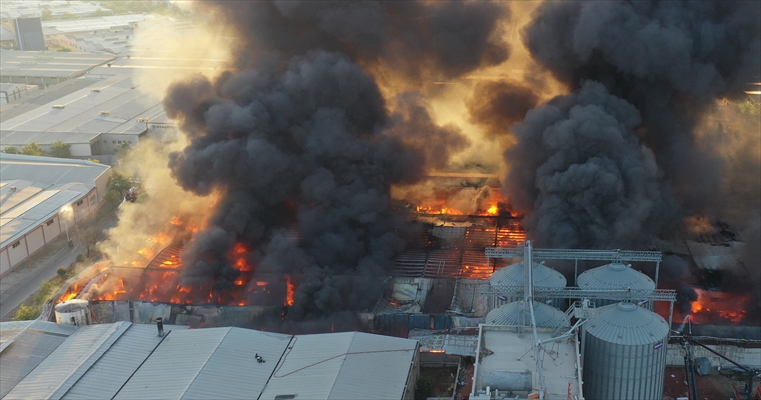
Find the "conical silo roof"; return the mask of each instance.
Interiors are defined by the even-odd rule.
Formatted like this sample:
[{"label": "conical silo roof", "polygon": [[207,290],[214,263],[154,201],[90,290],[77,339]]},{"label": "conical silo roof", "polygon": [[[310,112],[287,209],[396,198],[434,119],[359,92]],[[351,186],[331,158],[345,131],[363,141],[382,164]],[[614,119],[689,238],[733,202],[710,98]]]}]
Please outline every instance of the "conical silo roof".
[{"label": "conical silo roof", "polygon": [[[505,304],[489,312],[485,318],[485,323],[491,325],[500,325],[513,326],[526,325],[530,324],[530,316],[524,312],[524,301],[516,301],[511,303]],[[534,308],[534,313],[537,327],[555,327],[561,324],[566,327],[570,326],[570,319],[568,315],[554,307],[541,303],[535,301],[533,304]]]},{"label": "conical silo roof", "polygon": [[621,289],[646,290],[655,290],[655,283],[648,276],[625,265],[620,263],[612,263],[588,270],[579,275],[577,279],[577,286],[583,289],[606,289],[610,290]]},{"label": "conical silo roof", "polygon": [[659,315],[644,308],[639,307],[635,304],[622,302],[599,308],[595,317],[585,325],[585,331],[592,336],[609,343],[627,345],[640,345],[657,343],[669,334],[669,324]]},{"label": "conical silo roof", "polygon": [[[524,269],[524,261],[500,269],[493,273],[488,282],[493,286],[519,287],[524,285],[525,272]],[[565,288],[567,282],[564,276],[560,273],[542,264],[534,263],[533,275],[535,288],[560,289]]]}]

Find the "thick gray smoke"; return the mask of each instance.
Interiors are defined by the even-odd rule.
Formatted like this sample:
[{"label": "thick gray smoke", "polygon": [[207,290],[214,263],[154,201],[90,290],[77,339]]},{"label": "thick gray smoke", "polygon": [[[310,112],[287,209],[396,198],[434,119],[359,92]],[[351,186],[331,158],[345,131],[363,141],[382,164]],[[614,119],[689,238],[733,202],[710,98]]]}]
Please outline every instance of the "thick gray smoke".
[{"label": "thick gray smoke", "polygon": [[429,73],[452,76],[504,60],[508,53],[499,41],[493,42],[502,9],[488,3],[454,2],[425,4],[413,2],[208,2],[201,3],[237,32],[235,68],[213,81],[200,77],[172,85],[164,102],[168,115],[177,120],[192,144],[171,156],[169,165],[176,180],[187,190],[204,196],[214,191],[222,192],[208,227],[185,246],[181,276],[184,285],[203,285],[213,281],[215,290],[225,290],[239,274],[226,258],[235,243],[243,243],[250,252],[250,260],[259,272],[297,273],[302,277],[289,318],[321,317],[342,310],[360,310],[371,307],[380,294],[380,282],[394,256],[404,249],[409,228],[406,215],[391,205],[390,186],[418,182],[428,166],[444,166],[451,151],[465,148],[469,142],[453,127],[439,127],[432,119],[421,96],[407,92],[387,102],[363,63],[384,63],[398,67],[406,80]]},{"label": "thick gray smoke", "polygon": [[[509,16],[509,9],[495,2],[450,1],[442,2],[402,1],[214,1],[206,0],[202,5],[221,14],[225,23],[230,23],[239,32],[240,50],[250,57],[260,52],[276,51],[288,55],[297,55],[316,49],[341,52],[362,65],[382,65],[389,73],[409,79],[446,79],[456,77],[480,67],[497,65],[506,60],[509,54],[507,44],[503,41],[500,23]],[[247,67],[248,57],[242,56],[238,60]]]},{"label": "thick gray smoke", "polygon": [[640,238],[659,229],[674,212],[675,206],[664,183],[652,152],[640,143],[633,129],[641,122],[639,113],[631,104],[608,93],[602,84],[588,80],[577,93],[558,98],[529,112],[524,121],[512,126],[519,143],[507,151],[505,156],[513,164],[505,188],[517,209],[534,209],[527,217],[526,224],[532,228],[532,233],[542,239],[542,246],[580,248],[613,248],[622,243],[634,243]]},{"label": "thick gray smoke", "polygon": [[[530,112],[516,130],[521,142],[517,149],[508,151],[506,158],[514,170],[507,178],[505,194],[519,207],[530,214],[529,227],[535,229],[544,244],[560,246],[622,247],[634,245],[647,234],[655,232],[669,220],[666,216],[677,217],[671,195],[683,212],[714,212],[722,206],[720,193],[721,159],[711,148],[701,147],[694,138],[694,129],[707,107],[720,97],[737,98],[749,82],[758,81],[761,67],[761,6],[756,2],[698,1],[574,1],[544,3],[536,9],[532,21],[523,32],[524,41],[535,59],[553,75],[573,88],[577,94],[557,99]],[[660,170],[667,185],[661,184]]]}]

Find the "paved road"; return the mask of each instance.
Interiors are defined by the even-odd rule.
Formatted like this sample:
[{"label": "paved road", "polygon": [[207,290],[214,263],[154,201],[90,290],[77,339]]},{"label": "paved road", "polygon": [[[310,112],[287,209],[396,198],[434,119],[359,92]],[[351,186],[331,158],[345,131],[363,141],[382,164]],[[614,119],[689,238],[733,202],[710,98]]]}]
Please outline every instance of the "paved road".
[{"label": "paved road", "polygon": [[20,284],[10,289],[0,297],[0,319],[5,320],[11,319],[12,315],[8,315],[26,300],[40,289],[42,283],[53,278],[56,274],[59,267],[68,267],[82,251],[81,246],[65,246],[52,257],[29,273]]},{"label": "paved road", "polygon": [[[72,247],[66,246],[66,237],[62,234],[56,241],[48,245],[49,251],[55,248],[60,248],[53,254],[41,254],[38,260],[36,255],[18,266],[8,276],[4,277],[0,287],[0,320],[10,320],[15,309],[40,289],[42,283],[54,277],[59,267],[68,267],[75,260],[77,255],[84,252],[84,248],[79,244]],[[115,226],[118,219],[114,212],[99,223],[99,227],[104,230]]]}]

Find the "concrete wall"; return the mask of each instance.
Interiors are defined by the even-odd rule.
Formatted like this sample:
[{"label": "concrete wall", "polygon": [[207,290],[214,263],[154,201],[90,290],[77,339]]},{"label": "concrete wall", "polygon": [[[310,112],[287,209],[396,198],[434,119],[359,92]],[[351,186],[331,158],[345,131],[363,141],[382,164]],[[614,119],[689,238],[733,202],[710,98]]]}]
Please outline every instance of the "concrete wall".
[{"label": "concrete wall", "polygon": [[[706,346],[718,352],[740,364],[755,368],[761,367],[761,348],[747,348],[735,345],[727,344],[722,345],[709,345]],[[694,358],[707,357],[711,362],[713,369],[720,365],[724,368],[734,368],[735,366],[703,348],[699,346],[690,346]],[[670,366],[684,366],[684,351],[681,344],[669,344],[666,363]],[[696,340],[701,341],[697,337]]]},{"label": "concrete wall", "polygon": [[42,226],[40,226],[35,229],[27,234],[25,237],[27,244],[28,254],[32,254],[41,248],[46,244],[43,232]]},{"label": "concrete wall", "polygon": [[60,220],[58,214],[52,218],[44,223],[43,223],[42,227],[44,232],[44,237],[47,243],[55,239],[60,235],[63,230],[62,223]]},{"label": "concrete wall", "polygon": [[12,268],[20,262],[24,260],[28,256],[25,237],[23,237],[12,243],[6,247],[8,254],[10,262],[10,267]]},{"label": "concrete wall", "polygon": [[0,276],[4,275],[6,272],[10,270],[11,265],[8,257],[8,253],[7,249],[4,249],[0,250]]}]

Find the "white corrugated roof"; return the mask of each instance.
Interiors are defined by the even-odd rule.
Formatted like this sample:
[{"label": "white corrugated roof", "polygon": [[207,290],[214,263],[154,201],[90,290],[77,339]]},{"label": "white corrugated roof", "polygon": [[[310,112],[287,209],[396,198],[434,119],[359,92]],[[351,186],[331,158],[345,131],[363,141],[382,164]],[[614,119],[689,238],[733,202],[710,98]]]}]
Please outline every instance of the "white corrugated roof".
[{"label": "white corrugated roof", "polygon": [[109,171],[109,166],[88,161],[7,154],[0,154],[0,195],[2,199],[0,203],[0,249],[17,240],[25,234],[59,213],[61,208],[86,196],[96,185],[96,179]]},{"label": "white corrugated roof", "polygon": [[139,325],[133,324],[127,330],[94,365],[86,371],[76,383],[64,394],[63,399],[108,399],[113,397],[130,377],[150,355],[164,338],[158,336],[156,327],[152,325]]},{"label": "white corrugated roof", "polygon": [[[150,98],[142,93],[130,76],[117,76],[102,81],[89,87],[82,89],[15,117],[2,122],[2,132],[55,132],[78,133],[121,133],[134,131],[137,135],[145,130],[145,124],[136,122],[136,118],[147,111],[155,113],[156,107],[161,107],[160,100]],[[4,142],[9,143],[10,137],[4,137]],[[61,108],[52,108],[55,106],[65,106]]]},{"label": "white corrugated roof", "polygon": [[119,322],[114,324],[94,325],[80,327],[66,340],[62,343],[3,398],[8,400],[17,399],[42,399],[62,395],[78,378],[83,373],[107,350],[114,341],[126,331],[130,324],[125,322]]},{"label": "white corrugated roof", "polygon": [[[3,361],[12,360],[17,367],[8,376],[3,369],[4,392],[11,391],[6,398],[54,398],[77,399],[103,398],[132,399],[237,399],[255,398],[271,399],[284,394],[297,394],[299,398],[349,399],[380,399],[403,398],[409,373],[417,353],[417,341],[355,332],[296,336],[236,328],[214,328],[191,330],[174,330],[159,339],[154,325],[135,325],[128,322],[77,327],[58,325],[67,329],[64,334],[46,335],[34,332],[35,337],[51,337],[49,345],[37,348],[15,344],[0,354]],[[28,324],[14,324],[10,329],[22,329]],[[262,364],[256,360],[256,353],[263,358]]]},{"label": "white corrugated roof", "polygon": [[381,399],[402,398],[409,370],[417,349],[417,341],[405,339],[354,332],[325,334],[297,336],[270,379],[260,399],[274,399],[278,396],[293,395],[300,397],[328,399]]},{"label": "white corrugated roof", "polygon": [[45,359],[51,353],[66,340],[68,336],[76,330],[76,326],[63,325],[42,321],[20,321],[18,322],[0,322],[0,336],[4,342],[2,352],[0,352],[0,398],[2,398],[9,392]]},{"label": "white corrugated roof", "polygon": [[[225,398],[234,399],[252,398],[261,391],[277,361],[290,342],[291,336],[257,331],[239,328],[210,328],[204,329],[172,332],[161,344],[116,395],[115,399],[145,399],[150,398],[173,399]],[[255,358],[256,352],[265,359],[265,363],[258,363]]]}]

